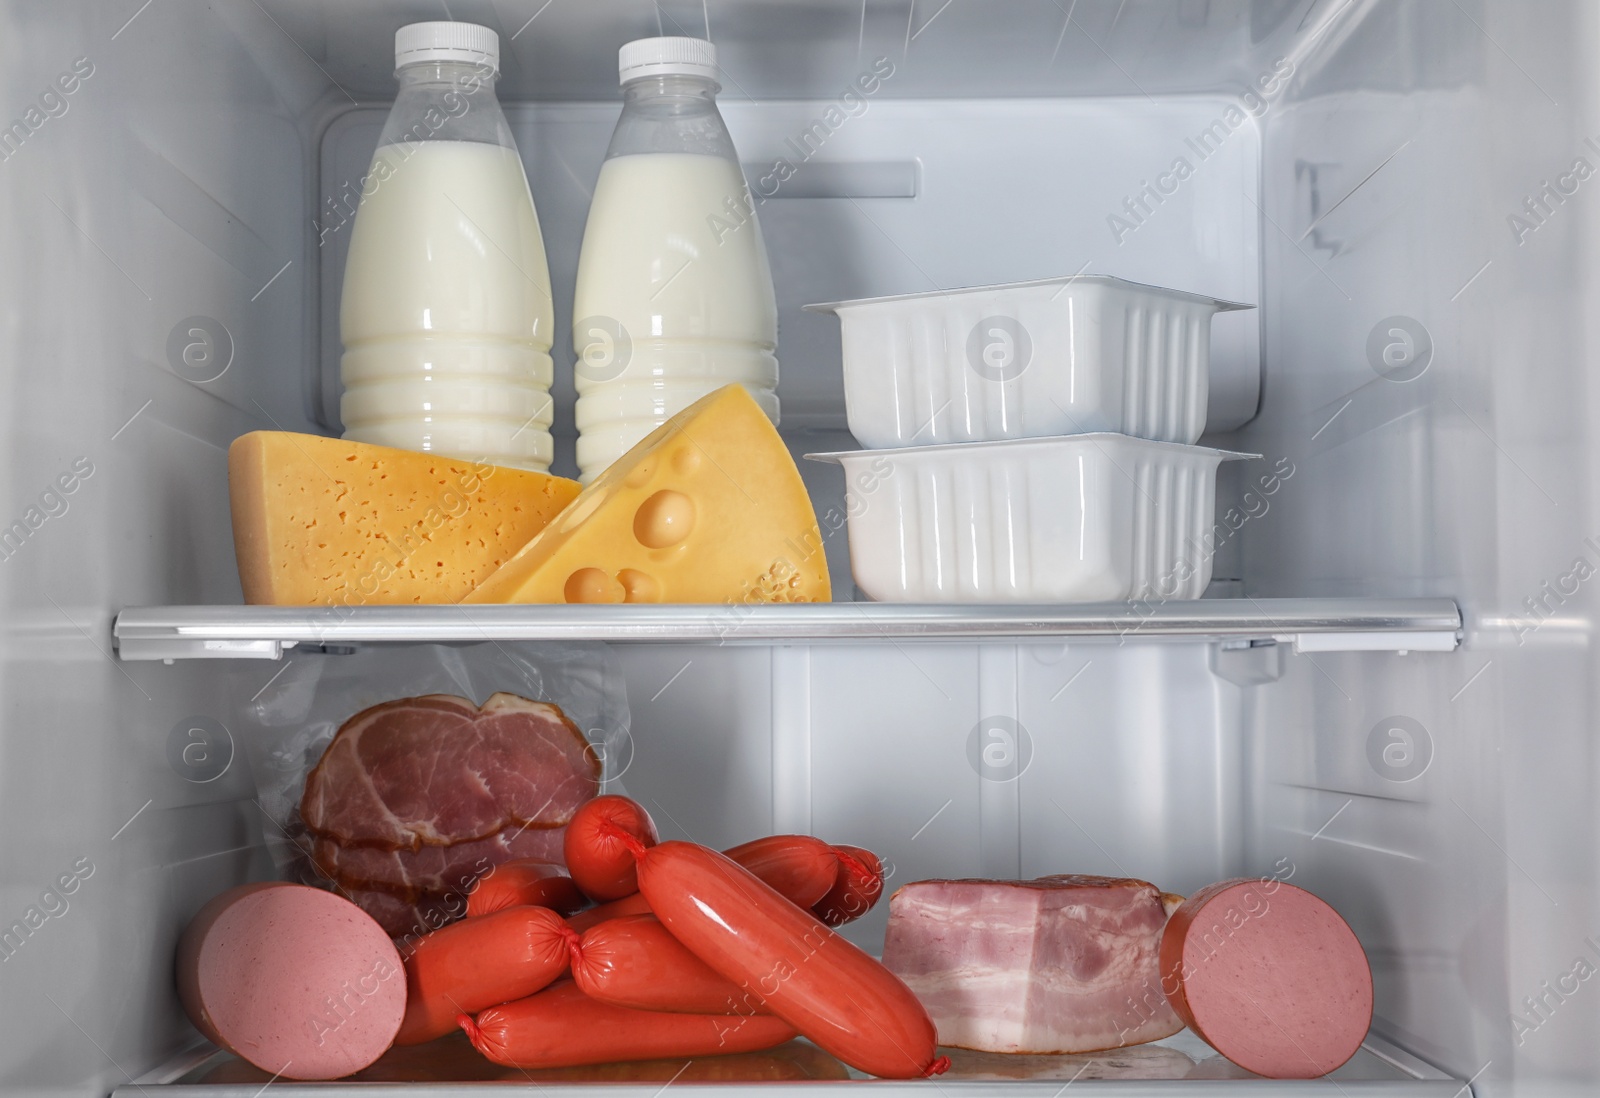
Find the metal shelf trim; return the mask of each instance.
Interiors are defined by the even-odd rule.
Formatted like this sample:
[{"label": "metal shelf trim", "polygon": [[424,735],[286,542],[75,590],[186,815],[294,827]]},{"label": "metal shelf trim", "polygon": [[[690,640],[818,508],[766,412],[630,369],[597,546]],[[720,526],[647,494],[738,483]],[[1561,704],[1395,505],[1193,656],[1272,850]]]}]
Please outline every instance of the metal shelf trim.
[{"label": "metal shelf trim", "polygon": [[1071,638],[1257,640],[1281,640],[1314,651],[1438,651],[1456,648],[1462,624],[1461,611],[1451,599],[1247,599],[1129,602],[1059,606],[973,606],[842,603],[789,606],[559,606],[553,605],[439,606],[382,606],[342,608],[212,606],[132,608],[119,614],[112,629],[121,659],[276,658],[295,645],[332,646],[426,643],[463,644],[492,641],[581,640],[634,643],[785,644],[928,641],[1023,641]]}]

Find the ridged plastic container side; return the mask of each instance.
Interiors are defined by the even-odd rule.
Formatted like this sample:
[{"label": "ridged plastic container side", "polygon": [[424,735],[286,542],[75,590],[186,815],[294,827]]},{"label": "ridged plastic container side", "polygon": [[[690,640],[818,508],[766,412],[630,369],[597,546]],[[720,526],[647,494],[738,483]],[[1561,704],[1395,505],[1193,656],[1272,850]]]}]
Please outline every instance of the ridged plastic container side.
[{"label": "ridged plastic container side", "polygon": [[1132,476],[1138,486],[1134,501],[1132,598],[1199,599],[1211,579],[1213,554],[1206,548],[1205,532],[1213,519],[1215,492],[1215,465],[1208,470],[1191,462],[1138,459]]},{"label": "ridged plastic container side", "polygon": [[1176,302],[1161,308],[1135,304],[1126,308],[1124,318],[1122,433],[1155,440],[1191,443],[1203,434],[1209,390],[1209,341],[1211,312]]},{"label": "ridged plastic container side", "polygon": [[872,599],[889,602],[1086,602],[1125,599],[1198,599],[1213,571],[1208,532],[1214,520],[1216,468],[1227,455],[1215,450],[1155,443],[1123,436],[1098,434],[987,444],[859,452],[831,456],[843,464],[853,489],[848,522],[852,568],[859,589]]},{"label": "ridged plastic container side", "polygon": [[840,318],[848,424],[862,446],[877,449],[1110,432],[1190,445],[1204,432],[1208,404],[1211,319],[1226,303],[1105,278],[1084,278],[822,306],[834,310]]}]

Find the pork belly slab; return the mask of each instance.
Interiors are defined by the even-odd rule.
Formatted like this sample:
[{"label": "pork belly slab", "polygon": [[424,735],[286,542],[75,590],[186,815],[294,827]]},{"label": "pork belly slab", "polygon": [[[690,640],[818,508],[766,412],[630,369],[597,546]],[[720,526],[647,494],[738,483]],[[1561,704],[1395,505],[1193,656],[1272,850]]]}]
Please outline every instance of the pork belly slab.
[{"label": "pork belly slab", "polygon": [[883,962],[915,992],[934,1020],[941,1044],[984,1051],[1018,1053],[1071,1053],[1104,1050],[1159,1040],[1184,1028],[1161,991],[1158,963],[1160,941],[1170,912],[1181,900],[1141,880],[1058,874],[1029,881],[970,880],[927,880],[904,885],[891,898]]}]

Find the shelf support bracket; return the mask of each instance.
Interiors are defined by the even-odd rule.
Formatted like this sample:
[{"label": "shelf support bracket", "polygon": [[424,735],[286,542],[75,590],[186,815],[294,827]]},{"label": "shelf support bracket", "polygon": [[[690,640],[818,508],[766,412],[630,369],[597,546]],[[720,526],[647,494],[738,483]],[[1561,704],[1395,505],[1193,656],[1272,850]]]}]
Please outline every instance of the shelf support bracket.
[{"label": "shelf support bracket", "polygon": [[169,664],[177,660],[200,659],[254,659],[281,660],[285,651],[295,648],[299,642],[292,640],[258,639],[146,638],[120,637],[117,641],[118,656],[124,661],[162,661]]},{"label": "shelf support bracket", "polygon": [[1302,633],[1276,638],[1283,641],[1292,641],[1297,654],[1345,652],[1384,652],[1406,654],[1413,652],[1453,652],[1459,645],[1459,635],[1456,631],[1372,632]]}]

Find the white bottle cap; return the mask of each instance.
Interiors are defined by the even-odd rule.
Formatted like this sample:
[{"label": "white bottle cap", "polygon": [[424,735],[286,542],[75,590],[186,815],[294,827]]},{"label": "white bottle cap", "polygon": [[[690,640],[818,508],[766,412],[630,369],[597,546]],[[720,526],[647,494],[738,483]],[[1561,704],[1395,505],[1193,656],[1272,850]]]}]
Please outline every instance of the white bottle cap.
[{"label": "white bottle cap", "polygon": [[691,75],[717,81],[718,72],[716,46],[707,40],[685,37],[658,37],[630,41],[619,49],[619,77],[622,84],[644,77],[671,75]]},{"label": "white bottle cap", "polygon": [[435,21],[409,24],[398,29],[395,35],[395,67],[421,62],[454,61],[489,65],[497,75],[499,71],[499,42],[497,33],[490,28],[465,22]]}]

